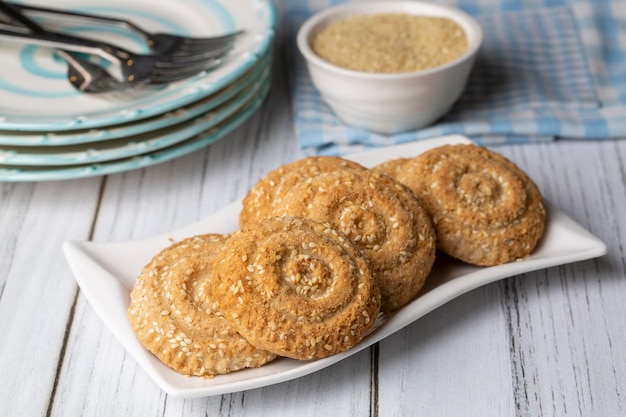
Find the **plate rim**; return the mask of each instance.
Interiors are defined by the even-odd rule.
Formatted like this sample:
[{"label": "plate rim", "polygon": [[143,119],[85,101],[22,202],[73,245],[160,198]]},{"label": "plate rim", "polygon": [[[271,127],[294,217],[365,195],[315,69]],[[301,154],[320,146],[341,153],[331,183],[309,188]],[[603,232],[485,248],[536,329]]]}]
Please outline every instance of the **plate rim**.
[{"label": "plate rim", "polygon": [[[194,118],[153,131],[143,133],[144,139],[139,141],[134,136],[114,139],[110,142],[120,142],[119,146],[103,149],[97,149],[107,141],[88,143],[82,150],[74,150],[63,153],[26,153],[18,151],[0,149],[0,163],[3,167],[16,166],[47,167],[94,164],[127,158],[157,151],[184,141],[213,127],[243,108],[252,99],[259,94],[269,79],[269,71],[264,71],[262,76],[250,83],[216,107]],[[9,156],[3,157],[2,152],[8,152]],[[130,146],[133,142],[137,143],[135,147]],[[210,118],[204,121],[207,117],[210,113]],[[147,146],[140,146],[141,142]]]},{"label": "plate rim", "polygon": [[[262,105],[270,89],[270,83],[266,82],[257,96],[252,99],[250,104],[243,107],[233,116],[233,120],[228,120],[219,126],[215,126],[184,141],[156,151],[116,160],[90,164],[57,167],[51,166],[44,170],[30,171],[25,171],[19,167],[10,167],[0,166],[0,182],[35,182],[77,179],[114,174],[145,168],[184,156],[209,145],[219,140],[249,119]],[[22,167],[27,169],[32,167]]]},{"label": "plate rim", "polygon": [[[133,135],[145,134],[153,130],[162,129],[188,121],[195,117],[207,112],[226,101],[251,84],[265,71],[272,66],[272,54],[268,51],[264,56],[260,58],[254,66],[246,73],[221,89],[197,100],[169,111],[146,118],[101,128],[92,128],[53,132],[37,131],[9,131],[0,129],[0,147],[5,148],[12,146],[25,147],[48,147],[77,145],[90,143],[94,144],[105,141],[119,139]],[[176,113],[182,110],[186,111],[189,108],[193,108],[193,112],[187,112],[182,116],[166,117],[170,113]],[[17,133],[22,134],[21,136],[15,135]]]}]

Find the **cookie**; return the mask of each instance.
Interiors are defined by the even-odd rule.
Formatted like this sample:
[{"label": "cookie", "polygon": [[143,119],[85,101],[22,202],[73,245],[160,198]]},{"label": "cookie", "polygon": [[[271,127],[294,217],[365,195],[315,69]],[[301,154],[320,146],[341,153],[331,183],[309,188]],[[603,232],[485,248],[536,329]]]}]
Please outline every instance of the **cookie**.
[{"label": "cookie", "polygon": [[292,217],[279,217],[251,224],[231,236],[215,265],[216,278],[210,284],[212,293],[219,294],[218,307],[244,337],[256,346],[282,356],[303,360],[323,358],[349,349],[359,342],[374,325],[380,306],[380,296],[366,262],[350,242],[335,231],[330,225]]},{"label": "cookie", "polygon": [[396,159],[391,159],[383,162],[373,167],[372,166],[372,170],[382,172],[396,179],[401,172],[404,166],[411,161],[411,158],[398,158]]},{"label": "cookie", "polygon": [[315,156],[301,159],[284,165],[268,173],[251,188],[243,200],[243,205],[239,220],[240,227],[272,216],[274,209],[282,204],[283,197],[288,194],[293,186],[307,179],[323,173],[338,170],[350,170],[363,171],[367,169],[354,162],[331,156]]},{"label": "cookie", "polygon": [[283,200],[281,207],[275,210],[275,214],[304,217],[324,222],[328,222],[345,235],[360,249],[367,260],[381,292],[383,312],[395,310],[411,301],[423,285],[432,268],[435,256],[435,234],[429,217],[414,193],[399,182],[384,174],[372,171],[357,172],[344,170],[320,174],[296,185]]},{"label": "cookie", "polygon": [[453,257],[472,264],[488,266],[506,263],[526,256],[531,253],[544,233],[546,214],[541,195],[533,181],[515,164],[499,154],[479,146],[462,144],[438,147],[416,157],[409,163],[404,164],[396,178],[418,194],[433,220],[439,249]]},{"label": "cookie", "polygon": [[203,235],[186,239],[170,246],[159,253],[145,266],[130,295],[131,300],[127,315],[132,327],[142,344],[165,364],[180,373],[194,376],[209,377],[241,369],[261,366],[275,358],[274,354],[258,349],[246,341],[229,323],[215,307],[216,300],[207,284],[213,280],[213,261],[223,247],[226,237],[221,235]]}]

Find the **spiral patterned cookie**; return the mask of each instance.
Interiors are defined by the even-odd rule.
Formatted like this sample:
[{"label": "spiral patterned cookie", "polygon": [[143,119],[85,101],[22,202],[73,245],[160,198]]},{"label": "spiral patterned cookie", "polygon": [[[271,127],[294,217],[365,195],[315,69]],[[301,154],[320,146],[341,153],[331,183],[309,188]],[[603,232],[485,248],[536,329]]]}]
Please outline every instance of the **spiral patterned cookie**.
[{"label": "spiral patterned cookie", "polygon": [[504,157],[485,148],[474,145],[447,145],[425,152],[403,166],[397,178],[418,194],[432,218],[436,230],[438,246],[443,252],[468,263],[485,266],[501,264],[527,256],[536,246],[544,231],[546,214],[541,196],[535,184],[520,168]]},{"label": "spiral patterned cookie", "polygon": [[240,335],[236,331],[215,307],[215,298],[207,285],[213,279],[213,263],[216,256],[223,247],[226,237],[221,235],[203,235],[186,239],[163,250],[145,266],[131,293],[131,301],[127,314],[131,325],[142,344],[165,364],[175,370],[186,375],[209,377],[245,368],[261,366],[275,358],[275,354],[255,348]]},{"label": "spiral patterned cookie", "polygon": [[212,292],[219,295],[219,308],[239,332],[254,345],[282,356],[306,360],[326,357],[349,349],[362,339],[374,324],[380,308],[380,296],[366,262],[349,241],[338,234],[330,225],[292,217],[267,219],[249,226],[236,233],[230,238],[215,267],[218,279],[210,281]]},{"label": "spiral patterned cookie", "polygon": [[288,194],[293,186],[309,178],[314,177],[322,173],[340,170],[351,170],[362,171],[367,169],[357,163],[336,157],[328,156],[316,156],[302,159],[283,165],[267,174],[253,186],[243,200],[243,207],[239,217],[240,228],[271,216],[275,208],[281,205],[283,197]]},{"label": "spiral patterned cookie", "polygon": [[357,172],[344,170],[326,173],[310,178],[294,187],[275,213],[279,215],[287,215],[311,218],[318,221],[328,222],[349,238],[360,249],[367,260],[380,289],[383,311],[396,310],[410,301],[423,285],[432,268],[435,255],[435,234],[429,217],[414,193],[397,181],[387,175],[372,171]]},{"label": "spiral patterned cookie", "polygon": [[372,166],[372,170],[382,172],[394,178],[398,178],[403,169],[405,165],[411,162],[412,158],[399,158],[385,161],[373,167]]}]

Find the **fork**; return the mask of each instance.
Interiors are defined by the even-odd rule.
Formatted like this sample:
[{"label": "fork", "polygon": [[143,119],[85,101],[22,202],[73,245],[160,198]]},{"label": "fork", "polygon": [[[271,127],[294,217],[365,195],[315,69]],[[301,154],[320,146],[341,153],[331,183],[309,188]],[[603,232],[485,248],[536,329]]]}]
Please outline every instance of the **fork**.
[{"label": "fork", "polygon": [[[101,67],[81,58],[75,53],[62,50],[55,51],[68,65],[68,72],[67,76],[68,80],[77,90],[89,93],[98,93],[115,91],[119,91],[127,88],[131,83],[120,81],[109,74],[106,70]],[[19,11],[4,3],[0,0],[0,8],[5,14],[5,16],[10,17],[18,21],[31,30],[39,32],[44,31],[39,25],[25,16]]]},{"label": "fork", "polygon": [[[130,86],[139,86],[140,82],[134,83],[120,81],[107,72],[105,69],[86,60],[81,58],[78,54],[58,49],[56,52],[68,65],[68,72],[67,76],[68,80],[77,90],[89,93],[100,93],[124,90]],[[0,8],[6,16],[18,21],[26,27],[36,32],[45,32],[45,30],[36,23],[32,21],[18,10],[14,9],[0,0]]]},{"label": "fork", "polygon": [[209,51],[220,53],[230,49],[238,36],[242,34],[242,30],[219,36],[203,38],[181,36],[167,33],[151,33],[139,26],[133,22],[123,19],[109,16],[88,14],[42,7],[9,3],[14,7],[27,14],[44,18],[51,17],[70,22],[84,23],[107,24],[127,29],[136,32],[145,39],[148,46],[156,55],[187,56]]},{"label": "fork", "polygon": [[136,54],[115,46],[99,42],[93,42],[85,39],[67,36],[57,36],[48,32],[44,33],[27,33],[21,30],[5,25],[0,25],[0,36],[17,40],[26,43],[52,47],[68,51],[79,52],[99,56],[112,63],[119,69],[123,80],[130,82],[149,81],[155,83],[163,83],[185,78],[216,66],[222,62],[222,57],[212,57],[207,59],[190,62],[165,61],[156,56],[150,55]]},{"label": "fork", "polygon": [[0,0],[0,9],[6,14],[29,28],[33,32],[27,33],[23,30],[5,25],[0,25],[0,35],[28,43],[35,43],[46,46],[50,46],[68,51],[81,52],[99,56],[117,65],[125,82],[137,82],[166,83],[182,79],[212,68],[220,64],[225,53],[208,57],[204,56],[193,61],[187,58],[181,59],[177,56],[161,56],[136,54],[119,47],[103,42],[95,41],[49,31],[46,30],[11,6]]},{"label": "fork", "polygon": [[67,76],[68,80],[77,90],[88,93],[105,93],[125,90],[131,87],[139,87],[145,83],[132,83],[121,81],[111,75],[103,68],[79,57],[78,54],[61,50],[55,51],[68,65],[68,72]]}]

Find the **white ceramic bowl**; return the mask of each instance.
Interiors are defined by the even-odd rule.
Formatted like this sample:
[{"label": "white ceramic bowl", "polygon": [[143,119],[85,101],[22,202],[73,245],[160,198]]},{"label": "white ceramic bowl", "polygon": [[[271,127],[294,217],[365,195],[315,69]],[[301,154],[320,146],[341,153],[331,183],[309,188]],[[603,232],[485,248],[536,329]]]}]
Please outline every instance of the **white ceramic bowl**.
[{"label": "white ceramic bowl", "polygon": [[[297,37],[297,45],[306,60],[312,82],[339,118],[347,124],[386,134],[392,134],[420,128],[430,124],[446,113],[463,92],[478,50],[482,42],[482,30],[474,18],[454,7],[418,1],[379,1],[349,3],[325,9],[308,19],[299,30]],[[462,27],[468,40],[468,49],[462,56],[444,65],[421,71],[390,74],[362,72],[346,69],[330,63],[314,53],[310,46],[311,39],[320,31],[333,22],[355,15],[376,14],[380,13],[397,13],[450,18]]]}]

